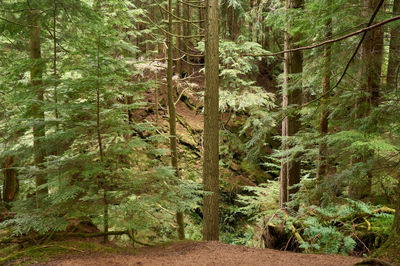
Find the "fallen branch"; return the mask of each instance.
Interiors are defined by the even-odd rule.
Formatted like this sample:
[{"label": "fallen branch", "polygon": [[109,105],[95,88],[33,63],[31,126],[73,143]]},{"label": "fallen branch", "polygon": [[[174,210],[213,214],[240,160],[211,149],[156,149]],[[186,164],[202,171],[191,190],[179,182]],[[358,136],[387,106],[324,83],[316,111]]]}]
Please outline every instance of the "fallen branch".
[{"label": "fallen branch", "polygon": [[374,213],[386,213],[395,214],[396,210],[385,206],[382,207],[375,210],[374,209]]}]

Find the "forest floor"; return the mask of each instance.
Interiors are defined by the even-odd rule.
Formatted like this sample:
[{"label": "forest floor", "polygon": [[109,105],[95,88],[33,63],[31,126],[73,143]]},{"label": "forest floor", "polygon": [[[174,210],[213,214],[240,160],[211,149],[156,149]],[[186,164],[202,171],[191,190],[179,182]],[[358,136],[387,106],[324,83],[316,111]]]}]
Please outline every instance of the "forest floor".
[{"label": "forest floor", "polygon": [[95,252],[93,253],[86,253],[65,255],[60,258],[47,262],[46,264],[38,263],[42,265],[62,265],[66,266],[71,265],[283,265],[287,266],[294,265],[338,265],[342,266],[349,265],[353,265],[362,261],[362,258],[334,255],[304,254],[265,249],[250,248],[242,246],[235,246],[226,244],[219,242],[190,242],[186,241],[160,246],[152,247],[138,248],[136,254],[107,254]]}]

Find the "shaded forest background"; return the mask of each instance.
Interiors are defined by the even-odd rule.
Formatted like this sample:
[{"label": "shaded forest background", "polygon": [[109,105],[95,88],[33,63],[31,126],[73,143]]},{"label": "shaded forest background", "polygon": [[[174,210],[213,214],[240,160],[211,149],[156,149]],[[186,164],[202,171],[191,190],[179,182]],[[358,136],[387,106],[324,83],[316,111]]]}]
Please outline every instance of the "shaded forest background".
[{"label": "shaded forest background", "polygon": [[[203,1],[53,0],[34,1],[2,0],[0,4],[0,117],[1,208],[0,212],[1,246],[16,240],[51,237],[62,234],[101,236],[124,243],[131,241],[144,245],[176,239],[219,239],[227,243],[311,253],[324,253],[377,256],[392,260],[399,259],[400,225],[399,153],[400,119],[398,79],[400,66],[400,0],[250,0],[227,0],[209,2],[209,8]],[[211,34],[215,15],[219,15],[219,36]],[[210,173],[216,183],[202,186],[204,172]],[[208,129],[220,135],[204,134],[204,121],[209,121]],[[207,102],[219,107],[218,111],[207,111]],[[211,72],[210,61],[217,62]]]}]

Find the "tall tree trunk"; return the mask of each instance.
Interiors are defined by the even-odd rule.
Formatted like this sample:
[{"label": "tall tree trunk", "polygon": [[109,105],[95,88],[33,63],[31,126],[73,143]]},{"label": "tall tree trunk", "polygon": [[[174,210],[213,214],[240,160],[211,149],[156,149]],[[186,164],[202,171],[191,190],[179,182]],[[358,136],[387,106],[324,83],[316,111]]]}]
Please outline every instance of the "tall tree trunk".
[{"label": "tall tree trunk", "polygon": [[[387,85],[389,90],[392,90],[396,88],[398,81],[397,82],[399,72],[400,60],[400,26],[395,26],[390,33],[390,39],[389,58],[387,74]],[[400,15],[400,0],[394,0],[393,7],[393,16]]]},{"label": "tall tree trunk", "polygon": [[[45,115],[42,107],[44,100],[44,89],[42,81],[43,68],[43,64],[41,56],[40,26],[39,20],[40,18],[40,11],[36,9],[33,9],[29,11],[30,13],[30,23],[31,27],[29,27],[30,33],[30,58],[32,61],[32,67],[30,72],[32,89],[36,95],[36,99],[32,105],[32,116],[35,120],[33,127],[33,139],[34,161],[35,166],[39,168],[43,168],[44,159],[46,154],[44,145],[43,144],[43,140],[45,136]],[[46,184],[46,179],[44,175],[40,173],[35,174],[36,192],[36,203],[39,208],[39,200],[38,198],[39,194],[47,194],[48,191],[47,187],[43,188],[38,187]]]},{"label": "tall tree trunk", "polygon": [[14,201],[16,197],[18,190],[18,186],[17,171],[14,167],[15,167],[15,157],[13,156],[9,156],[3,166],[4,181],[3,188],[3,201],[7,203]]},{"label": "tall tree trunk", "polygon": [[[384,33],[382,28],[377,28],[368,32],[361,48],[361,61],[363,65],[361,73],[362,86],[361,90],[367,93],[367,97],[361,97],[356,104],[357,112],[357,117],[367,117],[370,113],[372,107],[377,107],[379,103],[383,55],[383,41]],[[349,194],[352,199],[361,199],[370,195],[371,193],[372,180],[372,175],[369,170],[363,180],[358,180],[358,182],[352,182],[349,188]],[[363,14],[365,18],[369,18],[372,14],[380,1],[378,0],[363,0],[364,8]],[[366,161],[373,154],[363,154],[362,160]]]},{"label": "tall tree trunk", "polygon": [[219,11],[218,0],[208,0],[206,3],[206,12],[207,16],[206,23],[205,54],[205,84],[204,107],[204,149],[203,172],[203,182],[205,194],[203,198],[203,240],[219,240],[219,215],[218,211],[219,191],[219,28],[218,21]]},{"label": "tall tree trunk", "polygon": [[[168,8],[169,12],[168,17],[168,25],[167,44],[168,48],[167,53],[168,53],[167,72],[168,99],[169,120],[170,134],[171,165],[174,168],[176,177],[179,178],[178,157],[177,148],[176,125],[176,111],[173,94],[173,85],[172,81],[173,69],[172,70],[173,63],[173,59],[172,46],[173,46],[172,31],[173,27],[172,26],[172,0],[168,0]],[[184,226],[184,218],[183,213],[178,211],[176,214],[176,216],[178,227],[178,233],[179,239],[185,239]]]},{"label": "tall tree trunk", "polygon": [[[101,60],[100,56],[101,48],[101,40],[102,36],[99,34],[96,41],[97,48],[96,61],[97,62],[96,71],[97,78],[96,83],[96,126],[98,147],[99,157],[100,161],[103,167],[104,159],[103,140],[101,132],[102,132],[101,127],[101,86],[102,88],[101,79],[102,75],[101,70]],[[108,243],[109,220],[109,213],[107,193],[107,181],[105,176],[100,176],[100,180],[98,180],[100,185],[103,190],[103,221],[104,233],[103,239],[104,243]],[[96,0],[96,11],[101,13],[101,0]]]},{"label": "tall tree trunk", "polygon": [[[284,77],[283,100],[282,106],[285,110],[288,106],[295,105],[301,105],[302,101],[302,92],[301,83],[297,81],[297,82],[290,76],[293,74],[297,74],[302,73],[303,68],[302,65],[303,61],[302,52],[299,51],[285,54],[284,71]],[[280,179],[281,184],[280,195],[280,207],[284,208],[286,203],[290,200],[290,195],[296,193],[298,189],[292,187],[300,182],[300,167],[299,154],[293,154],[290,159],[288,155],[282,158]],[[287,142],[286,137],[293,136],[300,130],[301,125],[299,112],[286,116],[282,123],[282,151],[287,151],[290,147]],[[301,37],[299,33],[292,35],[285,33],[284,49],[286,50],[298,47],[297,43]],[[297,9],[303,7],[304,1],[302,0],[286,0],[286,9]],[[289,23],[287,32],[289,32],[291,26]]]},{"label": "tall tree trunk", "polygon": [[[323,139],[328,133],[328,120],[329,112],[328,108],[326,104],[326,98],[324,98],[321,103],[320,126],[320,137],[322,138],[319,144],[318,161],[317,177],[317,181],[321,181],[326,174],[328,165],[327,160],[328,149],[326,141]],[[322,95],[329,91],[331,88],[330,81],[331,83],[331,45],[326,45],[324,48],[324,61],[322,83]],[[326,28],[327,32],[326,35],[326,39],[331,39],[332,35],[332,20],[333,19],[329,18],[326,24]]]},{"label": "tall tree trunk", "polygon": [[[53,68],[54,88],[54,93],[55,113],[55,117],[57,121],[59,117],[58,104],[58,91],[57,93],[58,88],[58,84],[57,63],[57,39],[56,35],[57,17],[57,4],[56,0],[54,0],[53,3]],[[56,122],[57,124],[56,129],[58,132],[59,126],[58,121]],[[58,155],[58,148],[56,148],[56,155]]]}]

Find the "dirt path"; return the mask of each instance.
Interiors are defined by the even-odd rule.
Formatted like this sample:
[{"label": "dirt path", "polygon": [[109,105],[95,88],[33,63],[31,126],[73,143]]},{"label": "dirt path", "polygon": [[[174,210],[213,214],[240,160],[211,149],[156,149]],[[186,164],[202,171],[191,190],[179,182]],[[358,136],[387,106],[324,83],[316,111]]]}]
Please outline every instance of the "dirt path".
[{"label": "dirt path", "polygon": [[363,260],[359,258],[331,255],[318,255],[302,254],[265,249],[261,249],[249,248],[241,246],[234,246],[217,242],[187,242],[183,243],[177,243],[164,247],[146,248],[140,249],[138,255],[119,255],[102,256],[97,254],[85,255],[78,257],[72,257],[56,260],[46,265],[62,265],[66,266],[73,265],[170,265],[256,265],[283,265],[287,266],[296,265],[340,265],[338,266],[352,265]]}]

